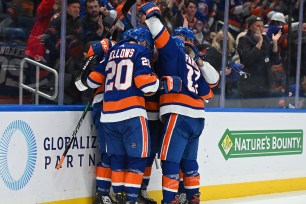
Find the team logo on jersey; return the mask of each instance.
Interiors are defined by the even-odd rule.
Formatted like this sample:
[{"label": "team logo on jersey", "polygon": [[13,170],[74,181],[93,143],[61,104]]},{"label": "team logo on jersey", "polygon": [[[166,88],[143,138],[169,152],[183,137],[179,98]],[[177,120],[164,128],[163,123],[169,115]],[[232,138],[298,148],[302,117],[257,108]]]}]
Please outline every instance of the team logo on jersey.
[{"label": "team logo on jersey", "polygon": [[132,148],[136,148],[136,144],[134,143],[132,143]]},{"label": "team logo on jersey", "polygon": [[[5,185],[10,189],[16,191],[21,189],[25,187],[30,180],[34,171],[36,163],[37,155],[37,149],[36,140],[33,132],[29,125],[25,122],[21,120],[17,120],[10,123],[5,130],[0,140],[0,175]],[[24,142],[27,145],[23,145]]]}]

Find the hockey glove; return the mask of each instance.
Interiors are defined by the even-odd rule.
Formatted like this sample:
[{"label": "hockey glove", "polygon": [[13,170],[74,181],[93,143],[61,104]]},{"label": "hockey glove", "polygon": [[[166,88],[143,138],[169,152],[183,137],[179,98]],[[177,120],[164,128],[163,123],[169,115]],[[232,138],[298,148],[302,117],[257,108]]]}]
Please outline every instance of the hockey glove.
[{"label": "hockey glove", "polygon": [[160,18],[161,16],[161,12],[159,8],[152,2],[149,2],[141,6],[140,11],[141,12],[146,15],[146,19],[148,19],[153,16],[157,16],[155,17]]},{"label": "hockey glove", "polygon": [[161,84],[164,88],[165,89],[165,93],[174,92],[180,92],[182,88],[182,81],[180,77],[176,76],[163,76],[161,80]]},{"label": "hockey glove", "polygon": [[199,58],[203,59],[202,58],[206,56],[200,52],[198,48],[194,45],[190,43],[185,43],[185,50],[187,54],[195,60],[196,63]]},{"label": "hockey glove", "polygon": [[103,58],[109,49],[110,47],[111,49],[112,44],[110,40],[106,38],[105,38],[99,42],[96,42],[91,45],[87,53],[86,58],[88,58],[92,56],[98,56],[102,58]]}]

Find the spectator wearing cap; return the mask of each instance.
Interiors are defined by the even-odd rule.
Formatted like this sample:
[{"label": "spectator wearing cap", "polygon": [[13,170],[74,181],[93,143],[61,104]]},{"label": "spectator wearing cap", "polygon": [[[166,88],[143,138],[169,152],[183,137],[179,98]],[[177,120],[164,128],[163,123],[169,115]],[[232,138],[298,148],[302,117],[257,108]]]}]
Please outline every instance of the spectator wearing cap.
[{"label": "spectator wearing cap", "polygon": [[[237,49],[240,59],[241,64],[243,64],[245,72],[250,73],[250,76],[246,78],[240,78],[238,83],[238,87],[239,93],[241,97],[241,106],[247,108],[258,107],[270,107],[271,105],[267,99],[267,98],[271,96],[270,91],[271,86],[270,81],[270,74],[271,66],[279,63],[279,58],[277,41],[278,41],[281,35],[281,32],[277,33],[278,34],[272,36],[272,45],[269,38],[262,34],[264,27],[264,23],[262,18],[252,15],[247,20],[248,26],[248,30],[246,34],[240,38],[239,43]],[[276,100],[274,105],[272,101],[273,106],[277,104]]]},{"label": "spectator wearing cap", "polygon": [[[280,40],[279,39],[278,44],[280,51],[280,52],[282,59],[282,63],[285,65],[288,54],[288,37],[289,26],[286,21],[286,19],[283,13],[279,12],[275,12],[271,17],[271,21],[268,27],[267,31],[267,35],[271,40],[272,38],[272,34],[276,34],[280,29],[282,33]],[[296,36],[297,38],[297,33],[299,22],[292,22],[291,25],[291,31],[293,35],[291,36]],[[306,23],[303,23],[302,27],[304,34],[306,31]]]},{"label": "spectator wearing cap", "polygon": [[[80,9],[80,5],[79,0],[67,0],[67,6],[66,10],[67,14],[66,19],[67,17],[66,24],[66,44],[69,46],[73,44],[77,45],[76,44],[76,42],[81,43],[82,41],[82,28],[79,16]],[[59,57],[59,50],[61,39],[60,40],[61,30],[61,15],[59,15],[52,19],[48,27],[45,32],[46,35],[49,36],[44,42],[49,52],[56,52],[56,56],[52,56],[55,57]],[[55,62],[56,59],[52,58],[54,59],[49,59],[50,62]],[[65,53],[69,55],[71,50],[67,50]],[[82,56],[83,54],[79,55]],[[78,53],[73,53],[76,54]]]},{"label": "spectator wearing cap", "polygon": [[271,11],[267,13],[266,18],[266,24],[264,26],[264,34],[267,34],[268,30],[268,28],[271,22],[271,18],[274,13],[276,13],[276,11]]},{"label": "spectator wearing cap", "polygon": [[[74,82],[74,77],[76,77],[80,70],[83,58],[83,51],[82,28],[81,23],[79,15],[80,9],[80,5],[79,0],[67,0],[66,17],[66,49],[65,84],[65,93],[64,104],[79,104],[81,100],[79,92],[75,87]],[[45,34],[49,36],[49,38],[45,39],[44,43],[49,52],[48,57],[46,56],[49,66],[57,68],[59,65],[58,60],[60,55],[61,31],[61,20],[62,16],[60,15],[51,20],[49,25],[45,32]]]},{"label": "spectator wearing cap", "polygon": [[[278,30],[282,30],[283,34],[287,34],[289,29],[284,14],[280,12],[275,12],[271,17],[271,21],[268,28],[267,34],[270,39],[271,39],[272,34],[274,33],[274,34],[278,32]],[[294,32],[298,30],[298,28],[299,22],[292,22],[292,32]],[[306,32],[306,23],[303,23],[302,28],[303,26],[303,31]],[[283,46],[287,46],[287,44],[287,42],[283,42],[286,43],[286,44],[282,45]]]}]

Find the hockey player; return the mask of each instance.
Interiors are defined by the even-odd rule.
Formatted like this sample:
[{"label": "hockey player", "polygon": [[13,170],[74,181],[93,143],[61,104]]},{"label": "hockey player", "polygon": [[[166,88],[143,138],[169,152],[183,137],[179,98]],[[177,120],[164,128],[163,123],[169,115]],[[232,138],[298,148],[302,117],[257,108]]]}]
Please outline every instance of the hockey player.
[{"label": "hockey player", "polygon": [[161,16],[159,8],[154,3],[150,2],[143,5],[140,10],[146,15],[146,23],[154,39],[155,45],[159,53],[160,71],[162,76],[169,75],[179,76],[182,80],[182,89],[180,93],[166,93],[161,90],[160,103],[160,116],[164,123],[162,147],[160,154],[162,162],[162,171],[163,199],[162,203],[179,203],[176,194],[178,190],[179,182],[179,169],[181,168],[185,178],[184,184],[186,189],[187,197],[189,203],[200,203],[199,187],[200,183],[200,177],[198,171],[197,154],[199,138],[204,127],[204,104],[202,99],[209,99],[214,95],[206,82],[196,62],[177,46],[174,39],[170,35],[166,28],[161,22],[159,18]]},{"label": "hockey player", "polygon": [[[145,170],[143,181],[139,197],[139,201],[142,203],[150,204],[154,204],[158,203],[151,198],[150,198],[146,191],[150,179],[152,166],[153,165],[156,154],[160,152],[161,140],[163,124],[160,120],[159,117],[159,95],[160,97],[159,91],[157,92],[151,96],[145,97],[146,101],[145,103],[148,116],[148,123],[151,139],[151,154],[148,158],[147,166]],[[155,48],[154,56],[152,62],[152,66],[155,73],[159,76],[160,76],[159,72],[157,59],[158,57],[158,53],[156,49]],[[184,49],[184,43],[181,39],[174,37],[176,44],[182,49]]]},{"label": "hockey player", "polygon": [[212,88],[218,85],[220,77],[218,71],[209,63],[203,60],[204,56],[198,49],[194,44],[194,34],[192,30],[187,27],[179,27],[174,30],[173,36],[174,35],[180,37],[184,42],[186,46],[185,47],[186,53],[193,58],[199,67],[203,76],[208,84],[210,88]]},{"label": "hockey player", "polygon": [[[106,151],[105,136],[103,128],[103,124],[100,121],[102,106],[104,90],[104,81],[98,81],[101,85],[96,90],[92,104],[93,110],[93,121],[96,127],[98,136],[98,140],[99,150],[101,154],[101,161],[97,164],[96,171],[96,196],[93,204],[111,204],[112,202],[109,195],[110,194],[111,178],[110,158]],[[99,59],[103,59],[108,50],[113,46],[115,42],[113,42],[108,39],[103,39],[99,42],[94,43],[90,46],[86,55],[86,59],[92,56],[98,57]]]},{"label": "hockey player", "polygon": [[[174,31],[173,35],[179,38],[184,41],[183,49],[187,51],[185,52],[194,59],[199,67],[203,76],[208,84],[210,88],[212,88],[218,85],[219,79],[220,78],[218,73],[215,68],[211,66],[208,62],[202,60],[204,57],[194,45],[194,34],[192,30],[190,28],[186,27],[179,27],[174,30]],[[182,172],[180,169],[179,175],[179,179],[178,200],[179,204],[183,204],[187,202],[186,199],[186,194],[184,186],[184,177]]]},{"label": "hockey player", "polygon": [[[162,128],[163,126],[160,120],[159,119],[159,89],[154,95],[148,96],[145,97],[145,107],[147,112],[148,118],[148,128],[150,133],[151,149],[151,153],[148,158],[147,163],[145,170],[141,187],[140,193],[138,197],[138,201],[141,203],[150,204],[157,204],[157,202],[155,201],[148,195],[147,190],[151,176],[152,168],[156,155],[160,150],[160,141],[162,132]],[[154,72],[154,73],[158,75],[155,68],[157,66],[156,64],[157,54],[158,56],[156,49],[154,49],[153,60],[152,58],[151,65]]]},{"label": "hockey player", "polygon": [[[155,93],[159,87],[159,81],[155,74],[153,74],[150,65],[150,61],[152,57],[153,41],[150,32],[144,28],[137,28],[132,35],[134,40],[127,39],[119,42],[109,50],[104,61],[95,68],[95,71],[90,74],[88,81],[91,87],[100,86],[99,81],[104,81],[105,89],[101,119],[105,132],[107,148],[111,158],[112,180],[112,185],[113,189],[116,194],[116,203],[135,203],[137,199],[142,181],[143,175],[147,162],[147,158],[150,153],[150,136],[147,126],[147,115],[145,108],[144,95]],[[169,89],[174,87],[166,76],[164,85],[169,83]],[[164,89],[168,90],[167,85]]]}]

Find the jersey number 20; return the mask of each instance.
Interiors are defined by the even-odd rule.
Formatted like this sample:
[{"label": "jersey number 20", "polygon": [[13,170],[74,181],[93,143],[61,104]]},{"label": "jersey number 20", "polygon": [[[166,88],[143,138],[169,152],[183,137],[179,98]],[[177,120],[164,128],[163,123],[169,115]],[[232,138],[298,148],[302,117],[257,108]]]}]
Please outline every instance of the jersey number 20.
[{"label": "jersey number 20", "polygon": [[127,90],[130,86],[131,88],[133,73],[133,69],[134,65],[132,61],[129,59],[124,59],[117,63],[115,61],[111,61],[107,63],[105,70],[107,73],[110,69],[110,71],[107,75],[105,85],[106,83],[105,90],[106,91],[112,91],[114,87],[118,90]]}]

